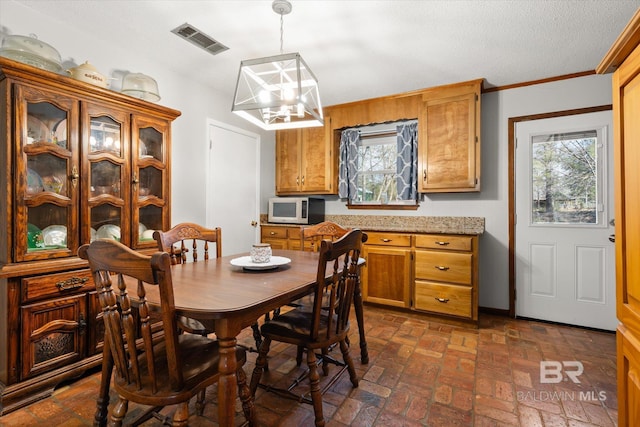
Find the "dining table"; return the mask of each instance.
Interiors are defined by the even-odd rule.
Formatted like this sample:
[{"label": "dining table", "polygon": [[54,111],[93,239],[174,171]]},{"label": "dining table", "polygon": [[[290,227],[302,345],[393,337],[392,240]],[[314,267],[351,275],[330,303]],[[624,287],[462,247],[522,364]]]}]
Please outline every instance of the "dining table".
[{"label": "dining table", "polygon": [[[249,254],[243,253],[202,261],[172,265],[172,281],[176,314],[212,322],[220,348],[218,394],[218,421],[220,426],[234,426],[235,403],[238,393],[236,379],[237,362],[236,357],[237,337],[243,329],[251,326],[262,316],[312,292],[316,285],[319,253],[296,250],[273,250],[272,262],[261,265],[245,262]],[[100,391],[94,425],[105,425],[109,398],[109,385],[112,367],[109,355],[105,354]],[[364,332],[361,289],[357,286],[354,304],[360,336],[361,362],[368,363],[368,354]],[[159,306],[160,298],[157,287],[150,286],[146,288],[146,298],[149,304]]]}]

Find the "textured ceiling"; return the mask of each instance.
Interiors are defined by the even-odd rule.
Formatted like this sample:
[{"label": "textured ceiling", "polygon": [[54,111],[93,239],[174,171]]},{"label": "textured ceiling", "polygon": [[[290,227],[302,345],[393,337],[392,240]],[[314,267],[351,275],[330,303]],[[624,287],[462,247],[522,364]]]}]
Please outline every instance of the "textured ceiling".
[{"label": "textured ceiling", "polygon": [[[299,52],[318,78],[323,105],[330,105],[484,77],[485,87],[502,86],[590,70],[596,67],[640,5],[640,0],[394,0],[381,1],[349,0],[291,0],[293,11],[284,17],[284,53]],[[280,17],[271,10],[271,0],[124,1],[52,0],[15,0],[47,15],[155,59],[166,66],[228,94],[231,100],[240,60],[280,54]],[[230,48],[226,52],[213,56],[174,35],[171,30],[186,21]],[[105,24],[117,22],[117,30]]]}]

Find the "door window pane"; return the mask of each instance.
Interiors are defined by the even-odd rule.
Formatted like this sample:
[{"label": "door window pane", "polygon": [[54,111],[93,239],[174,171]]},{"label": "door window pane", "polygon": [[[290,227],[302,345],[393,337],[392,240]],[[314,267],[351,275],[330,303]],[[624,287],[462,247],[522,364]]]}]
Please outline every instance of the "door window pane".
[{"label": "door window pane", "polygon": [[532,137],[531,146],[532,195],[531,216],[533,224],[565,224],[583,225],[599,223],[598,215],[601,210],[600,171],[598,155],[599,148],[597,130],[537,135]]}]

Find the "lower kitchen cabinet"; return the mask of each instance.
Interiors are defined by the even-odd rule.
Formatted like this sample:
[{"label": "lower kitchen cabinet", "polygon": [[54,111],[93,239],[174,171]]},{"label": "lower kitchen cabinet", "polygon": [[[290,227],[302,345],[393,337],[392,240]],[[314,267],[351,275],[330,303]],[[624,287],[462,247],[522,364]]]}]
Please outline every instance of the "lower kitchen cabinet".
[{"label": "lower kitchen cabinet", "polygon": [[426,234],[415,236],[415,272],[413,308],[417,310],[458,317],[477,322],[478,318],[478,267],[477,236]]},{"label": "lower kitchen cabinet", "polygon": [[368,231],[369,238],[362,251],[366,262],[362,276],[362,289],[364,301],[434,314],[450,316],[461,319],[477,322],[478,318],[478,237],[474,235],[429,234],[413,233],[393,233]]},{"label": "lower kitchen cabinet", "polygon": [[411,267],[412,262],[411,249],[411,236],[405,234],[373,232],[367,232],[369,238],[362,249],[362,257],[367,260],[362,272],[362,292],[364,301],[398,307],[409,308],[410,306]]},{"label": "lower kitchen cabinet", "polygon": [[[291,249],[295,250],[299,249],[299,227],[290,226],[273,226],[263,225],[261,228],[261,243],[269,243],[273,249],[279,249],[286,250]],[[297,244],[296,241],[296,234],[297,236]]]},{"label": "lower kitchen cabinet", "polygon": [[[272,249],[296,250],[300,250],[301,239],[300,236],[301,226],[277,226],[263,225],[261,228],[261,242],[271,244]],[[305,244],[305,250],[310,251],[314,251],[315,249],[312,241],[307,241]]]},{"label": "lower kitchen cabinet", "polygon": [[[408,233],[398,232],[374,231],[364,229],[369,238],[363,246],[361,256],[367,261],[362,269],[361,286],[363,301],[377,304],[450,317],[477,323],[478,315],[478,235]],[[273,249],[300,250],[300,226],[272,225],[261,225],[261,242],[270,243]],[[310,246],[304,250],[314,250]]]}]

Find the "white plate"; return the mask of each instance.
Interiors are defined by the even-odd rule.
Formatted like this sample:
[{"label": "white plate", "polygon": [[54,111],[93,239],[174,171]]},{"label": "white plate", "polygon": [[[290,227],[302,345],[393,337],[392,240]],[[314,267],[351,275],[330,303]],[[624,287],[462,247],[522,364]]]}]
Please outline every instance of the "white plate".
[{"label": "white plate", "polygon": [[269,262],[265,263],[253,263],[250,256],[244,256],[230,260],[231,265],[242,267],[249,270],[261,270],[274,269],[280,266],[288,264],[292,261],[288,258],[279,256],[272,256]]},{"label": "white plate", "polygon": [[58,246],[62,247],[66,246],[67,232],[66,226],[60,225],[51,225],[42,230],[42,234],[45,246]]},{"label": "white plate", "polygon": [[97,229],[96,238],[103,238],[115,240],[120,241],[121,236],[121,232],[120,227],[112,224],[106,224]]},{"label": "white plate", "polygon": [[54,134],[56,138],[57,142],[57,144],[64,148],[66,148],[67,135],[67,121],[68,120],[64,119],[57,123],[54,129]]}]

